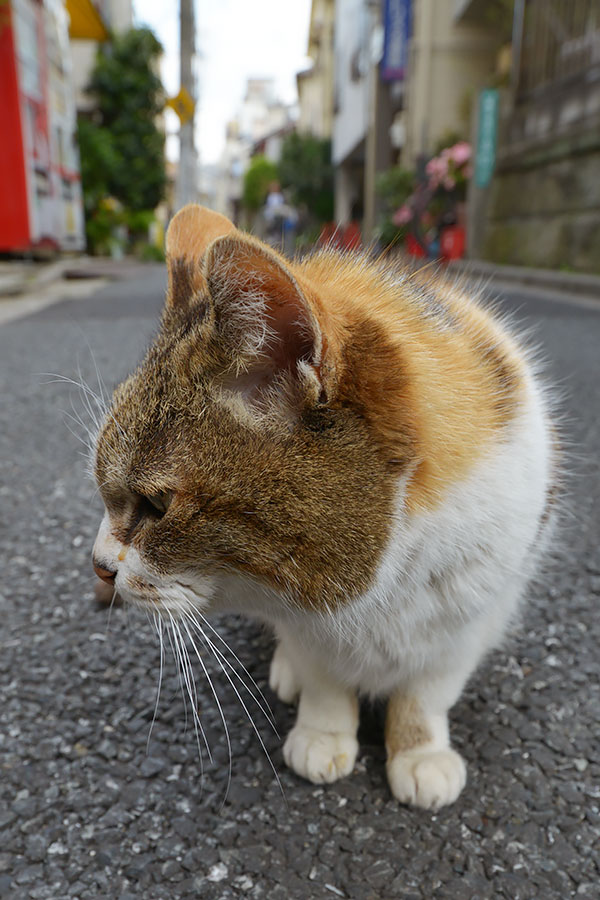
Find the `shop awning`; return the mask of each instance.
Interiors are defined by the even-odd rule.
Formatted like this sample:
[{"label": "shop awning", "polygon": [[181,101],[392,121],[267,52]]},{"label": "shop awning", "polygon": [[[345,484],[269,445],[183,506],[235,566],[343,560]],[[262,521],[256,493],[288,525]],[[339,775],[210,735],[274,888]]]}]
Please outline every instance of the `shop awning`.
[{"label": "shop awning", "polygon": [[69,35],[71,39],[86,39],[100,42],[107,40],[109,36],[107,28],[102,19],[92,0],[66,0],[66,8],[70,18]]}]

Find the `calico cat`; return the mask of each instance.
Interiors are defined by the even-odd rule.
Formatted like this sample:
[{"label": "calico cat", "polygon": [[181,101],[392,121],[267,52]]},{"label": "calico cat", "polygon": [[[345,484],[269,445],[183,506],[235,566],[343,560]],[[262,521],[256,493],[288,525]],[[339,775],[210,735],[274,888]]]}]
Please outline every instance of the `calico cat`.
[{"label": "calico cat", "polygon": [[297,722],[284,743],[284,759],[295,772],[318,784],[350,774],[357,758],[358,695],[388,698],[385,734],[389,785],[399,801],[433,809],[454,801],[465,784],[465,763],[449,744],[448,712],[483,655],[500,642],[549,537],[557,457],[547,400],[521,349],[499,323],[462,288],[430,271],[408,272],[362,256],[324,250],[293,264],[215,212],[191,204],[176,214],[167,233],[168,293],[159,333],[139,369],[118,388],[97,440],[95,474],[106,509],[94,549],[95,572],[127,601],[178,620],[228,610],[254,616],[272,626],[278,640],[270,671],[270,685],[284,701],[298,701]]}]

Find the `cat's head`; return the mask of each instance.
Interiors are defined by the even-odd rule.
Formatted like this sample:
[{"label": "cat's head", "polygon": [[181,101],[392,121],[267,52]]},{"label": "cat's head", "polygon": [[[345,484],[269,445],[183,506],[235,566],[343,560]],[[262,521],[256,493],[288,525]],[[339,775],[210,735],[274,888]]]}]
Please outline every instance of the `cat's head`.
[{"label": "cat's head", "polygon": [[126,600],[175,614],[191,607],[209,609],[232,576],[266,588],[273,601],[317,609],[332,606],[363,590],[372,578],[388,532],[394,481],[394,461],[378,439],[356,382],[377,337],[366,332],[349,344],[345,337],[346,324],[323,297],[335,295],[335,286],[305,279],[302,266],[291,264],[258,240],[235,229],[226,218],[191,205],[175,216],[166,238],[170,287],[159,333],[139,368],[117,390],[97,441],[95,473],[106,510],[94,548],[95,567]]}]

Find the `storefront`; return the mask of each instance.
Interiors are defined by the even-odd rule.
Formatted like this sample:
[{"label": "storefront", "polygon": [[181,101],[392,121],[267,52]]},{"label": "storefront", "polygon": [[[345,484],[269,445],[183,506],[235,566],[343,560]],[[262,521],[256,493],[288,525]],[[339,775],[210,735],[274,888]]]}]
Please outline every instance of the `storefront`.
[{"label": "storefront", "polygon": [[[69,17],[62,0],[11,0],[0,5],[0,83],[2,87],[0,112],[0,252],[33,252],[45,250],[81,250],[85,245],[82,197],[76,131],[76,115],[73,93],[69,39]],[[95,13],[94,7],[88,1],[88,7]]]}]

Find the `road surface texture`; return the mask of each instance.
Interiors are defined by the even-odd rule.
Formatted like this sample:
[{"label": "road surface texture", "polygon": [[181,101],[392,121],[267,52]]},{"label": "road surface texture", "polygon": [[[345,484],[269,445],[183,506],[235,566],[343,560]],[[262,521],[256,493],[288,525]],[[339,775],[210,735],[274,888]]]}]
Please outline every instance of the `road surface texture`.
[{"label": "road surface texture", "polygon": [[[187,719],[174,664],[167,646],[160,702],[150,738],[160,663],[158,637],[142,616],[120,608],[109,614],[94,603],[90,553],[102,508],[64,411],[86,415],[78,391],[41,373],[55,373],[98,386],[95,365],[111,386],[133,368],[155,326],[164,288],[164,272],[154,265],[85,299],[60,303],[0,328],[1,589],[0,608],[0,897],[107,900],[194,898],[405,898],[542,900],[599,897],[600,811],[600,578],[598,461],[600,444],[600,309],[507,295],[501,304],[533,329],[548,361],[548,374],[563,395],[564,432],[570,444],[568,516],[544,583],[533,587],[519,629],[480,668],[452,713],[452,740],[468,762],[469,783],[456,804],[435,814],[401,806],[391,797],[385,779],[381,707],[363,709],[360,757],[352,777],[320,788],[300,779],[284,767],[280,740],[243,687],[240,692],[253,715],[278,779],[228,679],[211,666],[229,729],[233,765],[228,795],[228,745],[218,710],[197,663],[198,701],[213,763],[204,755],[203,776],[188,704]],[[294,712],[276,700],[266,686],[273,639],[253,622],[220,619],[217,626],[267,696],[282,737],[292,724]]]}]

